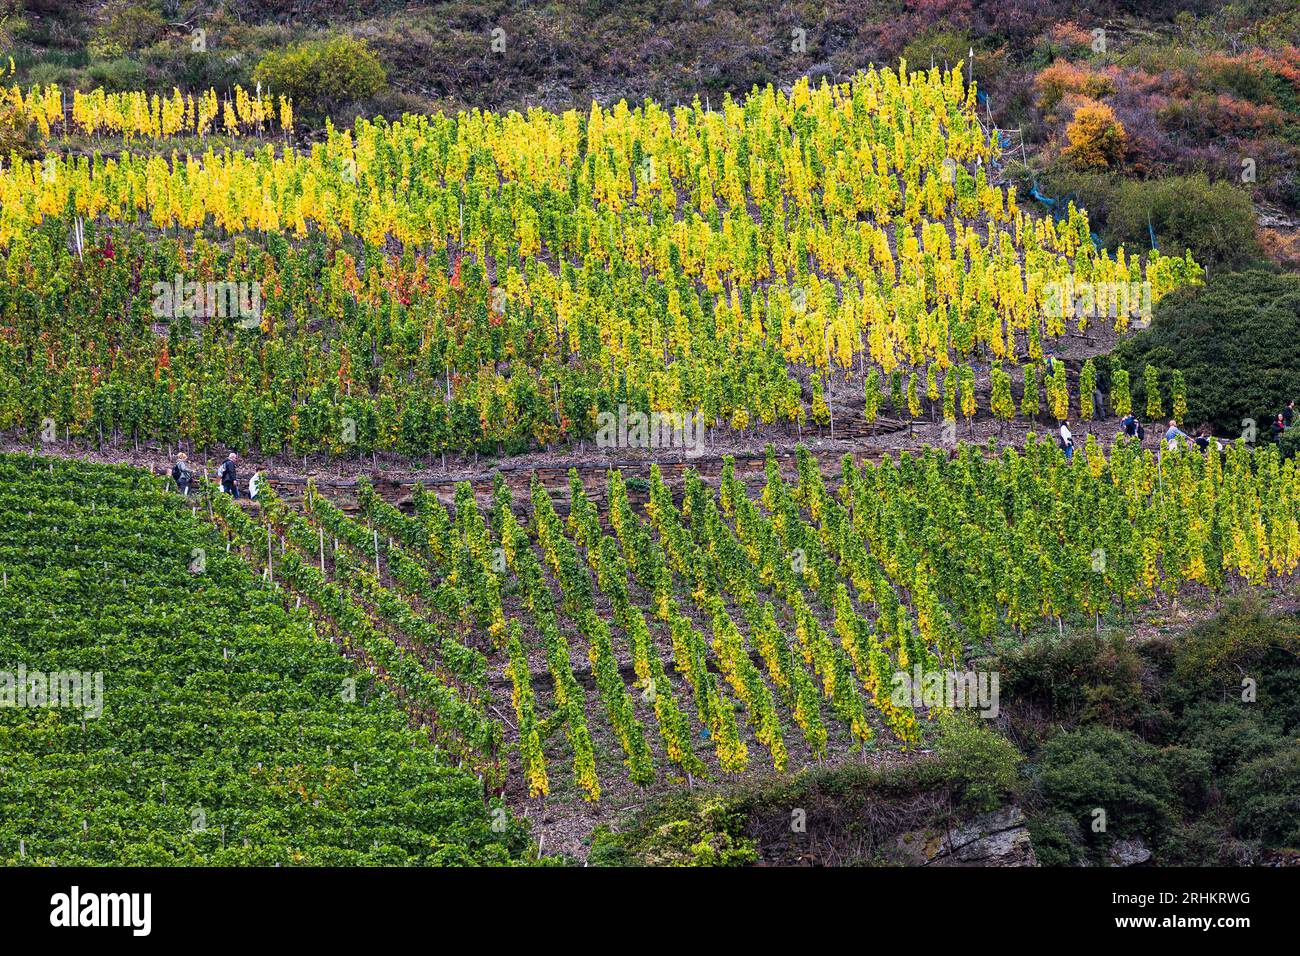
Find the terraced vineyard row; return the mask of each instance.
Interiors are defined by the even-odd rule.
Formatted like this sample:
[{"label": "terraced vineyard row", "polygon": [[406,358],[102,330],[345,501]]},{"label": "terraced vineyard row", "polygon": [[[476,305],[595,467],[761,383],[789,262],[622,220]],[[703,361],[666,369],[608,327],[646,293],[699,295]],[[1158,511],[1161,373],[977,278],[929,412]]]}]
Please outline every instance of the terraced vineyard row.
[{"label": "terraced vineyard row", "polygon": [[871,747],[911,747],[923,739],[927,718],[945,705],[916,707],[910,693],[898,694],[898,674],[958,670],[987,641],[1042,626],[1088,625],[1142,602],[1168,600],[1190,586],[1217,592],[1292,574],[1300,557],[1300,504],[1293,461],[1281,462],[1274,449],[1155,455],[1121,440],[1107,456],[1091,437],[1072,467],[1053,444],[1030,441],[1022,451],[965,445],[954,458],[936,450],[858,465],[846,457],[836,489],[828,487],[812,455],[799,448],[796,480],[784,480],[772,453],[759,488],[750,489],[727,458],[715,489],[688,467],[677,497],[652,465],[644,508],[633,507],[621,472],[608,472],[603,506],[595,503],[575,471],[570,478],[567,516],[562,517],[547,486],[534,478],[527,502],[517,501],[500,475],[486,503],[466,484],[457,485],[452,509],[417,485],[409,514],[386,501],[363,479],[355,518],[309,487],[302,514],[270,495],[257,519],[218,495],[213,514],[251,559],[313,606],[348,652],[369,665],[433,726],[440,742],[483,776],[486,789],[531,798],[561,790],[595,802],[612,779],[642,784],[757,771],[778,772]]},{"label": "terraced vineyard row", "polygon": [[[529,853],[526,831],[499,805],[485,804],[475,779],[454,765],[373,678],[349,666],[316,632],[306,612],[286,607],[285,592],[255,578],[187,502],[144,471],[23,456],[0,456],[0,806],[0,861],[7,865],[500,865]],[[435,678],[414,666],[403,674],[429,694],[443,724],[455,718],[450,696],[435,697]]]},{"label": "terraced vineyard row", "polygon": [[[999,152],[975,112],[975,91],[958,69],[909,72],[904,64],[833,85],[799,81],[788,94],[769,87],[714,110],[646,104],[576,111],[362,119],[304,150],[272,147],[161,157],[150,152],[17,159],[0,170],[0,426],[35,433],[50,420],[63,435],[104,442],[118,436],[297,453],[512,451],[560,442],[601,441],[601,413],[657,412],[699,420],[700,430],[825,426],[859,416],[869,430],[888,393],[894,418],[942,408],[944,419],[975,414],[975,380],[989,371],[991,412],[1010,418],[1013,375],[1026,413],[1086,411],[1092,392],[1046,374],[1044,355],[1066,333],[1122,334],[1168,293],[1204,277],[1190,256],[1097,249],[1086,214],[1072,207],[1061,221],[1034,218],[994,171]],[[156,108],[187,128],[216,107],[172,99]],[[229,115],[261,123],[268,109],[238,99]],[[143,126],[153,124],[154,102],[125,96]]]}]

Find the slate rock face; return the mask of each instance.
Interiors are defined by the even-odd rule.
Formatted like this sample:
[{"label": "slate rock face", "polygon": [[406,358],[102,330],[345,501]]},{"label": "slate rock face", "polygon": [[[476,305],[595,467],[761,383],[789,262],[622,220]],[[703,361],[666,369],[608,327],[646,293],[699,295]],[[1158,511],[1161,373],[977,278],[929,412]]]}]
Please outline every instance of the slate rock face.
[{"label": "slate rock face", "polygon": [[927,830],[905,833],[898,838],[897,847],[899,862],[924,866],[1038,866],[1022,810],[1017,806],[1010,806],[975,818],[950,830]]},{"label": "slate rock face", "polygon": [[1117,841],[1111,848],[1108,854],[1109,865],[1117,867],[1126,867],[1145,863],[1153,856],[1141,839]]}]

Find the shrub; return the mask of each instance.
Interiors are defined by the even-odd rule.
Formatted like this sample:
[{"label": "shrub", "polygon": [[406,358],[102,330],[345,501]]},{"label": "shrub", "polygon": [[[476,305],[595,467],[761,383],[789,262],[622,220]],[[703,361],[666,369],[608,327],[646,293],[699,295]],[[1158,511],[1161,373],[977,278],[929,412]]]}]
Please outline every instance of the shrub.
[{"label": "shrub", "polygon": [[[1056,735],[1045,744],[1041,755],[1040,786],[1051,812],[1074,820],[1096,847],[1104,839],[1141,837],[1152,843],[1157,840],[1177,818],[1175,810],[1177,798],[1158,750],[1130,734],[1103,727],[1091,727]],[[1094,810],[1104,810],[1107,824],[1103,837],[1093,830]]]},{"label": "shrub", "polygon": [[1056,108],[1067,93],[1078,94],[1093,99],[1099,99],[1116,91],[1115,82],[1109,75],[1064,61],[1056,61],[1039,72],[1033,81],[1040,108],[1045,112],[1050,112]]},{"label": "shrub", "polygon": [[1142,663],[1135,651],[1122,635],[1103,637],[1091,632],[1071,634],[1067,639],[1031,642],[1013,649],[1000,656],[995,667],[1001,674],[1001,690],[1008,698],[1019,702],[1021,712],[1031,713],[1048,722],[1070,726],[1079,721],[1099,721],[1130,727],[1150,706],[1142,687]]},{"label": "shrub", "polygon": [[1258,441],[1266,438],[1268,423],[1290,398],[1297,398],[1294,371],[1300,364],[1300,277],[1251,271],[1213,275],[1205,285],[1184,288],[1165,297],[1155,307],[1151,327],[1118,346],[1114,357],[1134,375],[1134,385],[1141,387],[1140,369],[1149,362],[1163,370],[1181,369],[1186,379],[1189,422],[1210,424],[1218,434],[1235,438],[1243,433],[1243,419],[1255,421]]},{"label": "shrub", "polygon": [[1300,746],[1292,743],[1283,749],[1245,764],[1229,782],[1225,791],[1229,804],[1232,808],[1234,826],[1241,835],[1262,840],[1271,845],[1294,847],[1300,846]]},{"label": "shrub", "polygon": [[1243,703],[1209,702],[1203,701],[1187,709],[1181,717],[1180,740],[1208,755],[1212,772],[1217,776],[1233,773],[1242,763],[1273,754],[1284,740],[1269,723]]},{"label": "shrub", "polygon": [[1160,751],[1161,764],[1167,777],[1173,785],[1181,804],[1190,810],[1201,811],[1210,803],[1212,789],[1212,767],[1210,754],[1203,749],[1172,746]]},{"label": "shrub", "polygon": [[1285,431],[1278,439],[1278,443],[1279,449],[1284,459],[1288,459],[1293,458],[1300,449],[1300,429],[1294,427]]},{"label": "shrub", "polygon": [[38,129],[19,111],[11,105],[0,108],[0,158],[8,159],[11,153],[16,153],[24,159],[33,159],[37,154],[40,141]]},{"label": "shrub", "polygon": [[1111,168],[1122,160],[1126,148],[1127,133],[1109,106],[1100,102],[1090,101],[1082,104],[1077,108],[1066,132],[1068,144],[1062,152],[1063,157],[1075,168],[1082,170]]},{"label": "shrub", "polygon": [[120,92],[141,89],[145,84],[145,72],[141,64],[129,57],[94,63],[87,70],[92,85],[101,87],[107,92]]},{"label": "shrub", "polygon": [[1077,820],[1063,813],[1047,816],[1033,816],[1028,822],[1028,829],[1039,865],[1045,867],[1073,866],[1085,862],[1083,831]]},{"label": "shrub", "polygon": [[378,58],[363,41],[342,35],[337,35],[325,40],[309,41],[269,53],[258,63],[253,72],[253,81],[271,93],[291,97],[297,114],[311,120],[319,121],[336,115],[350,104],[373,97],[383,89],[387,82],[386,71]]},{"label": "shrub", "polygon": [[1036,48],[1036,54],[1050,61],[1058,57],[1078,55],[1089,52],[1094,42],[1093,34],[1072,20],[1054,22],[1040,39]]},{"label": "shrub", "polygon": [[104,22],[88,46],[94,55],[112,58],[145,47],[161,36],[165,28],[165,23],[160,13],[147,4],[123,1],[111,4],[107,9]]},{"label": "shrub", "polygon": [[942,775],[952,789],[956,800],[982,811],[997,809],[1004,797],[1014,791],[1017,783],[1017,766],[1023,758],[1014,745],[980,718],[948,714],[941,717],[936,743]]},{"label": "shrub", "polygon": [[1145,247],[1149,244],[1152,231],[1163,250],[1172,254],[1190,250],[1194,259],[1206,267],[1240,267],[1258,259],[1261,252],[1255,234],[1255,213],[1248,194],[1225,180],[1211,183],[1204,174],[1141,181],[1133,180],[1120,183],[1107,219],[1107,237],[1109,241]]},{"label": "shrub", "polygon": [[592,865],[703,866],[742,866],[758,860],[755,841],[743,835],[745,815],[723,797],[713,796],[697,801],[687,798],[670,800],[658,810],[625,831],[617,832],[602,827],[594,833],[589,861]]},{"label": "shrub", "polygon": [[1191,689],[1218,694],[1230,690],[1239,692],[1242,675],[1257,673],[1269,649],[1275,647],[1288,648],[1294,654],[1300,655],[1300,642],[1292,619],[1270,616],[1257,596],[1231,600],[1219,615],[1184,634],[1175,645],[1175,679]]}]

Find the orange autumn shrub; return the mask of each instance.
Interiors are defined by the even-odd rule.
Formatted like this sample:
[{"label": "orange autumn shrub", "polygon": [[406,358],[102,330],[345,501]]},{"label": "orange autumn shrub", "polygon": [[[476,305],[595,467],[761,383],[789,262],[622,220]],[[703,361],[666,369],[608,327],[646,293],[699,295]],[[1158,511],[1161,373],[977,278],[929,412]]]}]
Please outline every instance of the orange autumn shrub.
[{"label": "orange autumn shrub", "polygon": [[1045,112],[1051,113],[1067,94],[1078,94],[1095,100],[1116,92],[1116,85],[1112,76],[1070,62],[1058,60],[1039,72],[1035,78],[1034,85],[1038,98],[1038,105]]},{"label": "orange autumn shrub", "polygon": [[1081,103],[1075,111],[1066,131],[1067,145],[1062,152],[1069,163],[1078,170],[1092,170],[1109,168],[1123,159],[1127,142],[1127,133],[1111,108],[1103,103],[1092,100]]}]

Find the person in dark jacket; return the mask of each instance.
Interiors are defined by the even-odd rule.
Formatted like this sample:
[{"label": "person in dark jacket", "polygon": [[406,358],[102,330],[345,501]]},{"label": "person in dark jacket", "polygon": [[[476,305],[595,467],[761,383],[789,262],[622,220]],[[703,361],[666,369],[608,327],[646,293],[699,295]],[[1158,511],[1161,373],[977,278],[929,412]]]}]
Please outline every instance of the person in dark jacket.
[{"label": "person in dark jacket", "polygon": [[1121,423],[1124,435],[1129,438],[1138,438],[1139,425],[1136,416],[1131,412],[1122,419]]},{"label": "person in dark jacket", "polygon": [[193,472],[187,460],[187,455],[182,452],[178,454],[172,470],[171,475],[176,484],[178,491],[184,495],[189,495]]},{"label": "person in dark jacket", "polygon": [[1281,413],[1284,427],[1289,428],[1294,424],[1295,400],[1289,400]]},{"label": "person in dark jacket", "polygon": [[238,499],[237,474],[237,453],[231,452],[226,461],[222,463],[217,474],[223,492]]}]

